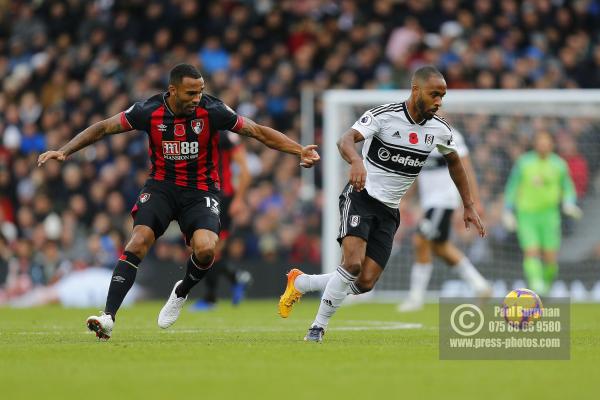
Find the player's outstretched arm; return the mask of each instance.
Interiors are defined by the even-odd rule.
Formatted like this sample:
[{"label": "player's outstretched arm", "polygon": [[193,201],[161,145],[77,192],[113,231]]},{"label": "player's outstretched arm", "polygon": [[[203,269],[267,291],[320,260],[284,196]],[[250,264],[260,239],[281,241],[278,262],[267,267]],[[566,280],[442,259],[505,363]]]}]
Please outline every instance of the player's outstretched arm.
[{"label": "player's outstretched arm", "polygon": [[365,140],[364,139],[363,135],[359,132],[353,129],[350,129],[344,133],[337,143],[339,151],[343,159],[351,165],[350,170],[349,183],[353,186],[356,191],[360,191],[364,188],[366,180],[367,172],[365,168],[361,157],[357,151],[355,145],[355,143]]},{"label": "player's outstretched arm", "polygon": [[232,152],[232,159],[238,167],[239,172],[237,178],[237,184],[235,188],[235,192],[229,208],[229,215],[235,215],[244,208],[244,200],[246,197],[247,190],[250,186],[252,178],[248,164],[245,147],[241,144]]},{"label": "player's outstretched arm", "polygon": [[244,117],[242,127],[235,132],[241,135],[255,138],[267,146],[274,149],[291,154],[300,156],[300,166],[307,168],[311,167],[321,159],[316,150],[318,146],[314,144],[303,146],[291,139],[284,134],[272,128],[258,124],[248,118]]},{"label": "player's outstretched arm", "polygon": [[42,153],[38,158],[38,166],[42,166],[47,161],[51,159],[55,159],[59,161],[64,161],[67,157],[81,149],[102,139],[104,136],[123,132],[131,130],[132,128],[124,127],[121,122],[121,112],[107,119],[95,123],[78,134],[62,147],[58,150],[52,150]]},{"label": "player's outstretched arm", "polygon": [[464,218],[465,226],[468,230],[471,223],[478,229],[479,236],[484,237],[486,233],[485,228],[475,208],[475,204],[470,191],[468,178],[460,158],[456,152],[450,152],[444,156],[447,162],[450,175],[454,182],[462,198],[464,209]]},{"label": "player's outstretched arm", "polygon": [[479,188],[476,175],[469,155],[461,156],[461,161],[467,175],[470,190],[474,200],[476,209],[480,216],[483,217],[485,211],[481,202]]}]

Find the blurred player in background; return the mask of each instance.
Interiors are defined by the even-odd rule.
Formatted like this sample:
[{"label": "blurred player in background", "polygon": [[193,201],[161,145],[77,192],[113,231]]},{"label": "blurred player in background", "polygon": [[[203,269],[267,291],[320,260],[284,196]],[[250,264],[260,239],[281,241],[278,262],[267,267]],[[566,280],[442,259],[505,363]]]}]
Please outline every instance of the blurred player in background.
[{"label": "blurred player in background", "polygon": [[[415,254],[415,262],[412,266],[411,273],[409,297],[397,309],[402,312],[417,311],[423,307],[425,293],[430,279],[433,267],[432,260],[432,253],[440,258],[467,283],[471,286],[479,297],[491,297],[491,287],[469,260],[449,239],[453,213],[460,205],[460,196],[448,172],[445,157],[435,148],[430,154],[417,180],[421,208],[425,213],[413,238]],[[476,178],[471,162],[468,149],[460,132],[453,130],[453,136],[457,150],[468,177],[476,207],[481,216],[482,211]]]},{"label": "blurred player in background", "polygon": [[149,136],[149,153],[152,166],[150,175],[132,210],[134,226],[130,239],[116,265],[108,292],[105,310],[101,315],[88,317],[87,326],[101,339],[110,339],[116,314],[136,278],[138,266],[156,240],[163,234],[172,220],[177,220],[188,244],[192,249],[184,278],[176,283],[167,302],[160,312],[158,318],[158,327],[167,328],[176,321],[192,287],[202,280],[213,265],[220,226],[219,178],[217,169],[219,154],[218,148],[219,130],[229,130],[242,135],[255,138],[269,147],[299,156],[301,166],[310,167],[319,160],[315,145],[302,146],[280,132],[238,115],[220,100],[204,92],[205,82],[199,71],[191,64],[179,64],[170,71],[168,91],[138,102],[125,111],[91,125],[76,136],[60,149],[48,151],[38,157],[39,167],[51,159],[64,161],[75,152],[109,135],[135,130],[145,131]]},{"label": "blurred player in background", "polygon": [[[319,275],[307,275],[294,268],[288,274],[287,287],[279,302],[279,312],[282,317],[288,317],[292,307],[306,291],[324,290],[318,312],[305,337],[306,341],[321,342],[331,318],[348,294],[358,294],[370,291],[381,276],[391,253],[394,236],[400,224],[399,202],[417,177],[431,151],[436,147],[445,157],[450,174],[458,189],[464,205],[464,222],[466,227],[473,223],[481,236],[485,236],[485,229],[475,208],[469,186],[469,182],[456,148],[451,127],[447,122],[436,115],[447,89],[445,79],[435,67],[425,66],[416,70],[412,77],[410,98],[403,102],[381,105],[365,112],[338,141],[338,147],[343,159],[351,165],[348,183],[341,194],[339,203],[341,220],[338,240],[342,248],[342,261],[334,273]],[[365,141],[361,155],[356,151],[355,143]]]},{"label": "blurred player in background", "polygon": [[553,151],[553,139],[550,133],[541,130],[534,136],[534,149],[521,156],[512,168],[505,190],[505,210],[503,216],[503,223],[508,230],[512,231],[516,229],[519,244],[524,254],[523,268],[529,288],[541,295],[547,295],[558,273],[557,254],[560,246],[561,234],[561,225],[560,204],[565,215],[577,219],[581,218],[583,212],[576,204],[576,193],[566,162]]},{"label": "blurred player in background", "polygon": [[[227,256],[227,240],[231,233],[232,228],[232,217],[239,213],[246,205],[245,201],[247,190],[251,183],[251,177],[248,166],[245,147],[241,142],[239,136],[229,131],[221,131],[219,142],[220,159],[219,168],[219,176],[221,184],[221,229],[217,246],[214,266],[204,279],[206,290],[204,297],[196,302],[193,306],[193,310],[210,310],[215,306],[217,299],[217,293],[219,277],[223,276],[230,282],[232,289],[232,303],[237,306],[244,297],[246,287],[251,277],[248,271],[240,271],[228,263]],[[237,167],[237,181],[234,188],[234,172],[232,164]]]}]

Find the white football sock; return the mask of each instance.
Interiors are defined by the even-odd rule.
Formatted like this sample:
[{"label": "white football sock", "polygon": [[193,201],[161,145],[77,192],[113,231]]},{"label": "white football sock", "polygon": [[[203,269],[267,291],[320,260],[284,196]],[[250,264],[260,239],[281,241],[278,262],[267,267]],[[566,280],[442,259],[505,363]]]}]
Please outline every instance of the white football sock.
[{"label": "white football sock", "polygon": [[410,287],[409,296],[408,298],[410,301],[422,303],[429,283],[433,267],[432,263],[414,263],[411,270]]},{"label": "white football sock", "polygon": [[327,284],[320,303],[319,309],[314,322],[313,321],[313,326],[318,326],[326,329],[329,321],[348,294],[349,285],[356,280],[356,276],[352,275],[342,267],[340,265]]},{"label": "white football sock", "polygon": [[472,264],[468,258],[464,257],[460,262],[453,267],[453,268],[463,280],[469,284],[476,292],[483,291],[489,288],[489,284],[488,283]]},{"label": "white football sock", "polygon": [[[334,272],[326,274],[305,274],[299,275],[296,279],[294,283],[294,287],[299,291],[303,293],[311,292],[316,291],[324,291],[328,281],[334,274]],[[361,294],[364,292],[356,286],[354,282],[348,286],[347,295],[356,295]]]},{"label": "white football sock", "polygon": [[334,272],[330,272],[332,273],[314,275],[306,274],[299,275],[294,282],[294,287],[299,291],[303,293],[311,292],[316,291],[321,291],[325,290],[326,285],[329,280],[334,274]]}]

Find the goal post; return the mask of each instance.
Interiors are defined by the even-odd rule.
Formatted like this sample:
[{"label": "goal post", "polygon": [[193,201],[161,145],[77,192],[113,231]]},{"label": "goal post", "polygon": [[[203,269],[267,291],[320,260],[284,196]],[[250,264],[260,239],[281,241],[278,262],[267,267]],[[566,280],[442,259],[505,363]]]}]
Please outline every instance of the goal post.
[{"label": "goal post", "polygon": [[[493,190],[485,186],[485,180],[505,179],[512,165],[510,145],[504,147],[507,160],[496,171],[498,177],[488,176],[492,172],[483,155],[473,153],[477,146],[494,148],[510,128],[515,128],[505,140],[516,140],[521,148],[530,138],[533,130],[544,128],[561,137],[572,134],[571,130],[583,129],[576,138],[588,160],[589,172],[589,189],[579,202],[584,206],[585,218],[578,222],[568,221],[569,235],[564,236],[559,261],[570,265],[560,271],[568,293],[573,283],[582,282],[589,294],[596,279],[600,295],[600,279],[594,273],[594,251],[600,253],[600,235],[595,227],[600,225],[600,199],[593,186],[594,179],[598,179],[600,152],[600,90],[450,90],[443,100],[442,114],[453,126],[464,134],[469,145],[475,169],[485,171],[483,191],[496,191],[506,182],[496,182]],[[340,262],[340,250],[336,240],[339,227],[338,197],[348,178],[348,167],[339,154],[336,141],[368,109],[378,105],[406,100],[411,92],[407,90],[329,90],[323,93],[323,191],[324,199],[322,233],[322,271],[332,272]],[[522,278],[520,263],[521,255],[513,235],[502,231],[497,213],[503,194],[493,192],[488,199],[486,220],[492,223],[487,225],[494,230],[493,251],[488,248],[476,262],[486,277],[494,281],[503,281],[508,287]],[[412,250],[406,233],[395,244],[395,248],[378,290],[397,292],[408,288],[408,272],[412,263]],[[434,273],[433,287],[438,291],[444,282],[452,278],[451,274],[443,271]],[[468,244],[463,250],[468,254],[477,252],[476,246],[487,247],[492,246],[472,239],[464,241]],[[474,132],[479,127],[473,122],[481,120],[481,132]],[[561,143],[556,142],[554,151],[561,151]],[[459,231],[454,233],[461,237],[464,233]]]}]

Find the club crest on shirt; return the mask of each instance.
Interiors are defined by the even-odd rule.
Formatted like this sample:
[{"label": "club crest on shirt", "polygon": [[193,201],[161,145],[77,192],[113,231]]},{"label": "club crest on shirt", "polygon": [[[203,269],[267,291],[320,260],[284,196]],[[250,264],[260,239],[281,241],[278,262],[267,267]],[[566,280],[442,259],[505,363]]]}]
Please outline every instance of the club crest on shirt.
[{"label": "club crest on shirt", "polygon": [[431,134],[426,134],[425,137],[425,141],[426,145],[431,146],[433,145],[434,141],[434,136]]},{"label": "club crest on shirt", "polygon": [[139,197],[139,199],[140,203],[144,203],[148,201],[150,197],[150,193],[142,193]]},{"label": "club crest on shirt", "polygon": [[191,121],[191,126],[194,132],[198,135],[201,133],[203,128],[204,122],[202,119],[196,119]]},{"label": "club crest on shirt", "polygon": [[359,225],[360,221],[360,216],[356,215],[351,215],[350,218],[350,226],[352,227],[356,227]]}]

